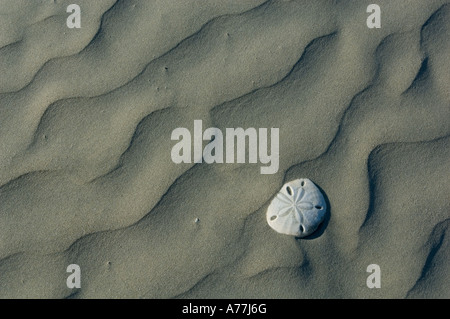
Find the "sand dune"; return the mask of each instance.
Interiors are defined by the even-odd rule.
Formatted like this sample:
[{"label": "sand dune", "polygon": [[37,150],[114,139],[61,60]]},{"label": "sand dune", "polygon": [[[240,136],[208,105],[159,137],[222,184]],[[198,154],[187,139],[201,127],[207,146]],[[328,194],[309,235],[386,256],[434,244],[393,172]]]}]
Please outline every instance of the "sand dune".
[{"label": "sand dune", "polygon": [[[0,298],[450,298],[449,228],[450,202],[450,1],[377,1],[382,11],[382,28],[370,30],[366,24],[368,1],[269,1],[243,0],[210,1],[80,0],[82,29],[68,29],[66,7],[74,1],[4,1],[0,2],[0,220]],[[173,163],[171,131],[183,127],[193,131],[195,120],[202,120],[203,128],[279,128],[279,168],[276,174],[260,174],[260,163]],[[265,212],[271,200],[285,182],[306,176],[319,186],[329,202],[328,218],[313,237],[301,240],[274,232],[266,223]],[[81,269],[81,289],[66,286],[68,264],[78,264]],[[381,288],[366,287],[369,264],[380,265]]]}]

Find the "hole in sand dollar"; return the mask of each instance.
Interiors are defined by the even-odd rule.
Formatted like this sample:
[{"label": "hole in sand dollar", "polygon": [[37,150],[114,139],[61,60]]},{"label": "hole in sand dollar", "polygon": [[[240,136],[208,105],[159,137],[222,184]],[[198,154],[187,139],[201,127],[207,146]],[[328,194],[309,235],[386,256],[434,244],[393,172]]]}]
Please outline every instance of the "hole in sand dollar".
[{"label": "hole in sand dollar", "polygon": [[299,229],[302,234],[304,231],[304,226],[302,225],[300,225]]},{"label": "hole in sand dollar", "polygon": [[323,209],[323,207],[319,205],[316,205],[315,208],[321,210]]},{"label": "hole in sand dollar", "polygon": [[302,188],[305,184],[305,183],[302,179],[301,184]]},{"label": "hole in sand dollar", "polygon": [[288,193],[291,197],[293,193],[291,188],[292,187],[288,186],[286,188],[287,193]]},{"label": "hole in sand dollar", "polygon": [[276,219],[277,217],[278,216],[274,215],[270,217],[271,222],[272,221]]}]

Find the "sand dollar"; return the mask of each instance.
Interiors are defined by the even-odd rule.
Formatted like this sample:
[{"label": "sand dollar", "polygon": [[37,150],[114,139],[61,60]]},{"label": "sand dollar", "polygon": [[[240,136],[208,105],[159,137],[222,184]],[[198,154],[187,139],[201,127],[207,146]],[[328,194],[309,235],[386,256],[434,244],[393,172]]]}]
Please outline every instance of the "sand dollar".
[{"label": "sand dollar", "polygon": [[274,198],[268,207],[266,215],[267,221],[271,228],[280,233],[300,237],[308,236],[314,232],[325,218],[325,213],[327,208],[325,198],[317,186],[310,180],[306,178],[302,178],[286,183]]}]

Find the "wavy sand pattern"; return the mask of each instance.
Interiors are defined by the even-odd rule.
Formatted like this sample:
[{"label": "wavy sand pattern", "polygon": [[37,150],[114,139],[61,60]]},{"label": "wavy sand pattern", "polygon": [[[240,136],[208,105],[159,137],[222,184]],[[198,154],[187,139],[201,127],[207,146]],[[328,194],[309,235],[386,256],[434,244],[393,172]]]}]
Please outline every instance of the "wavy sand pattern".
[{"label": "wavy sand pattern", "polygon": [[[342,0],[301,1],[215,0],[208,1],[86,0],[0,1],[0,298],[327,298],[450,298],[450,252],[448,232],[450,216],[450,2],[441,0],[377,1],[382,10],[382,28],[368,29],[366,8],[370,1]],[[275,175],[260,175],[260,164],[174,164],[171,159],[171,131],[178,127],[192,128],[194,119],[202,119],[204,128],[280,128],[279,169]],[[306,176],[322,188],[329,202],[329,218],[313,239],[296,239],[276,233],[265,222],[265,210],[284,182]],[[66,7],[75,1],[82,9],[82,29],[68,29]],[[78,264],[82,270],[82,289],[68,289],[66,283],[68,264]],[[368,264],[381,266],[381,289],[369,289],[366,284]]]}]

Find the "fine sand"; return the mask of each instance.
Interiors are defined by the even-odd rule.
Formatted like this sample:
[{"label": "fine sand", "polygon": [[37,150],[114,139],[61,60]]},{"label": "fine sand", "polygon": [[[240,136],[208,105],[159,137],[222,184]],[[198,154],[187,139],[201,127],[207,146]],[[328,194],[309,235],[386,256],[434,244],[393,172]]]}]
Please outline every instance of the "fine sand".
[{"label": "fine sand", "polygon": [[[238,0],[0,0],[0,298],[450,298],[450,247],[448,230],[450,222],[450,1],[438,0],[310,0],[284,1]],[[195,120],[202,120],[203,128],[279,128],[279,170],[274,174],[260,174],[261,163],[173,163],[171,131],[183,127],[193,132]],[[284,183],[302,177],[311,179],[324,193],[329,206],[326,220],[315,234],[303,240],[277,233],[266,224],[266,208]],[[66,27],[66,7],[73,2],[81,7],[81,29]],[[381,7],[381,28],[368,28],[366,7],[373,2]],[[68,288],[69,264],[80,265],[82,288]],[[368,265],[378,264],[381,288],[367,287]]]}]

